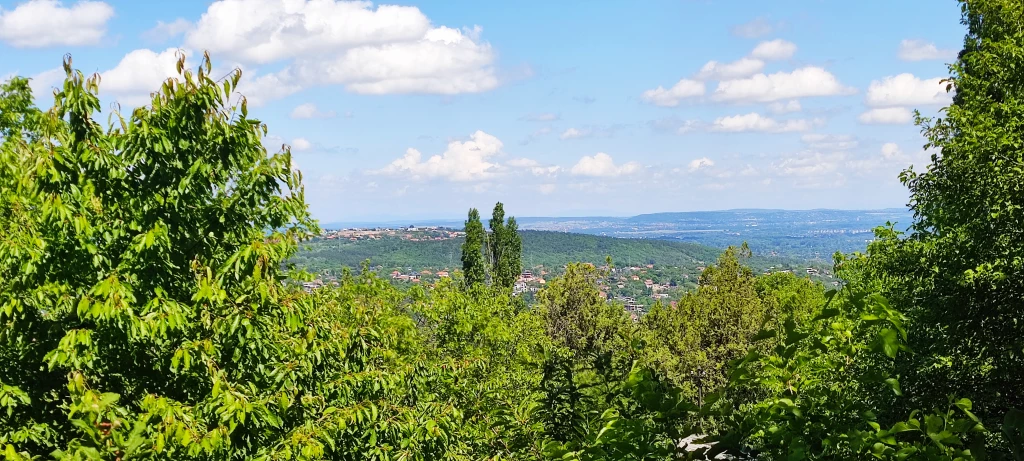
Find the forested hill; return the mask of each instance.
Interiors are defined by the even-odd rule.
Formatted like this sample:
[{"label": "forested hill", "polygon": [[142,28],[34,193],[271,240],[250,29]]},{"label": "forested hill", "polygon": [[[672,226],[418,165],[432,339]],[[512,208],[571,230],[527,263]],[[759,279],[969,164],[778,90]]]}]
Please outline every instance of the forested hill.
[{"label": "forested hill", "polygon": [[[629,239],[561,232],[520,230],[523,244],[523,263],[525,267],[545,266],[556,267],[572,262],[587,262],[602,264],[607,256],[611,256],[616,265],[639,264],[651,264],[686,267],[704,265],[715,260],[722,250],[692,243],[642,239]],[[353,241],[346,239],[317,239],[306,244],[292,260],[298,265],[313,271],[338,268],[342,266],[357,267],[368,258],[373,265],[390,267],[437,268],[454,268],[460,264],[460,248],[463,242],[461,237],[443,240],[412,241],[396,237],[386,237],[378,239],[365,239]],[[754,256],[749,262],[755,269],[781,264],[799,264],[798,260]]]}]

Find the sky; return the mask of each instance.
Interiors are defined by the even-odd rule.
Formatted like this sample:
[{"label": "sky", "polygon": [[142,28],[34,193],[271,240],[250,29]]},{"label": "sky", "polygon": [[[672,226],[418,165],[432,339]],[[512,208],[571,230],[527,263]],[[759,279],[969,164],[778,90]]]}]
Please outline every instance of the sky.
[{"label": "sky", "polygon": [[964,32],[956,0],[868,0],[856,2],[817,0],[473,1],[453,0],[383,3],[326,0],[106,1],[0,0],[0,80],[15,75],[30,76],[39,107],[52,106],[52,88],[63,80],[62,57],[70,52],[76,69],[101,75],[100,94],[106,108],[144,106],[165,79],[175,75],[176,53],[183,52],[192,67],[209,51],[216,73],[243,69],[239,91],[248,101],[250,115],[268,124],[267,150],[275,153],[287,144],[303,178],[312,215],[325,222],[461,217],[469,207],[488,209],[500,200],[510,214],[521,216],[628,216],[644,213],[742,208],[865,209],[905,206],[909,194],[897,177],[909,165],[920,171],[931,161],[912,111],[935,117],[952,98],[942,81],[962,44]]}]

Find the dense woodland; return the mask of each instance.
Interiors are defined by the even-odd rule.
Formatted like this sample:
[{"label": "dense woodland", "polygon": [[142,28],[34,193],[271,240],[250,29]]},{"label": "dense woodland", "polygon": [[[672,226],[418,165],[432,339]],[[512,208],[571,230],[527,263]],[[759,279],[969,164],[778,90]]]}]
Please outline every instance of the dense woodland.
[{"label": "dense woodland", "polygon": [[[14,78],[0,86],[0,334],[0,450],[7,459],[365,460],[514,459],[647,460],[733,456],[762,459],[1022,459],[1024,455],[1024,241],[1024,72],[1024,6],[1017,0],[961,0],[966,39],[949,77],[955,99],[942,118],[918,120],[934,156],[925,170],[904,172],[916,223],[907,234],[881,228],[866,253],[835,257],[835,272],[848,283],[836,293],[790,274],[757,275],[745,265],[748,249],[731,247],[701,274],[700,287],[672,308],[657,308],[636,322],[597,295],[598,268],[575,263],[541,292],[531,310],[514,301],[505,282],[517,263],[514,220],[493,219],[488,238],[478,214],[466,221],[478,238],[467,239],[460,254],[466,274],[430,289],[397,289],[368,271],[343,277],[339,286],[305,292],[298,283],[310,275],[284,264],[318,229],[304,202],[301,173],[292,170],[288,147],[270,155],[261,143],[267,131],[234,93],[241,72],[215,81],[208,56],[196,71],[179,64],[180,77],[166,82],[148,106],[100,120],[99,81],[64,64],[68,76],[49,109],[36,109],[26,79]],[[710,445],[690,451],[679,443],[693,435]]]},{"label": "dense woodland", "polygon": [[[525,268],[541,266],[548,268],[559,268],[571,262],[587,262],[601,265],[609,255],[621,266],[653,265],[691,268],[711,264],[722,250],[691,243],[643,239],[627,239],[572,233],[545,231],[519,230],[522,242],[522,261]],[[312,272],[335,271],[342,267],[359,268],[367,259],[375,266],[418,269],[427,268],[435,269],[461,267],[461,249],[464,238],[424,241],[412,241],[395,237],[354,241],[317,238],[302,244],[297,254],[291,258],[291,262]],[[809,262],[791,258],[755,255],[748,260],[748,265],[758,272],[774,267],[804,269]],[[814,266],[823,264],[815,261]]]}]

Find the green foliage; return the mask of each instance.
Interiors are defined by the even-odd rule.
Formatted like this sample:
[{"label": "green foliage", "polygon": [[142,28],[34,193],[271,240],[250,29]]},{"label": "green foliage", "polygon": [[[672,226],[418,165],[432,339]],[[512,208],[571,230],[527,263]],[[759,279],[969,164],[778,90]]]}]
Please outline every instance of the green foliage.
[{"label": "green foliage", "polygon": [[[746,247],[738,248],[731,247],[722,254],[717,263],[706,268],[700,279],[700,284],[696,292],[687,293],[674,308],[663,305],[657,306],[641,320],[647,332],[647,357],[670,379],[687,390],[689,396],[699,398],[701,394],[717,388],[726,383],[729,362],[743,356],[751,348],[751,340],[774,312],[767,311],[766,306],[758,292],[758,283],[751,270],[740,263],[740,257],[750,257]],[[774,290],[764,289],[773,296],[784,296]]]},{"label": "green foliage", "polygon": [[481,222],[479,213],[477,209],[473,208],[469,211],[467,220],[465,224],[465,240],[462,246],[461,259],[464,279],[467,286],[471,287],[476,284],[481,284],[485,282],[486,278],[486,274],[485,263],[483,253],[483,247],[486,236],[483,226]]},{"label": "green foliage", "polygon": [[901,177],[909,189],[916,220],[906,236],[889,228],[878,230],[879,240],[869,248],[870,259],[862,271],[895,304],[901,306],[917,327],[912,330],[908,342],[917,353],[900,362],[909,390],[909,408],[921,407],[953,393],[971,398],[978,415],[987,421],[999,421],[1013,408],[1024,408],[1024,375],[1020,371],[1024,365],[1024,258],[1020,250],[1024,244],[1024,195],[1020,194],[1024,178],[1024,149],[1024,75],[1019,71],[1024,60],[1024,34],[1019,26],[1024,20],[1024,3],[1005,0],[964,0],[960,2],[967,33],[959,59],[951,65],[947,88],[956,95],[942,118],[917,120],[933,154],[931,164],[923,171],[907,170]]},{"label": "green foliage", "polygon": [[522,249],[521,238],[518,233],[518,227],[514,217],[510,217],[506,224],[503,204],[499,202],[495,205],[489,225],[491,232],[488,237],[487,245],[492,283],[500,287],[511,289],[522,271],[521,253]]}]

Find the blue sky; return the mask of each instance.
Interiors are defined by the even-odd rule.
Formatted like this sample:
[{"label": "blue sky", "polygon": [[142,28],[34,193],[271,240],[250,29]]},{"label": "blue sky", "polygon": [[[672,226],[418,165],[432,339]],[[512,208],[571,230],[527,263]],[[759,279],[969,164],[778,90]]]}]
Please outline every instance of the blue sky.
[{"label": "blue sky", "polygon": [[255,114],[269,125],[268,149],[288,143],[304,176],[311,211],[324,222],[461,217],[470,206],[487,208],[500,199],[511,213],[522,216],[612,215],[735,208],[875,208],[904,206],[908,194],[896,177],[908,165],[925,166],[930,155],[909,115],[914,108],[933,116],[950,100],[939,81],[963,40],[958,4],[952,0],[787,1],[707,0],[470,2],[452,0],[378,4],[324,0],[115,1],[0,0],[0,77],[16,74],[33,77],[39,105],[49,106],[49,87],[57,83],[62,55],[71,52],[77,69],[102,73],[101,97],[125,106],[144,104],[148,93],[174,72],[174,51],[179,48],[194,57],[209,49],[217,70],[244,69],[242,88]]}]

